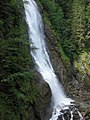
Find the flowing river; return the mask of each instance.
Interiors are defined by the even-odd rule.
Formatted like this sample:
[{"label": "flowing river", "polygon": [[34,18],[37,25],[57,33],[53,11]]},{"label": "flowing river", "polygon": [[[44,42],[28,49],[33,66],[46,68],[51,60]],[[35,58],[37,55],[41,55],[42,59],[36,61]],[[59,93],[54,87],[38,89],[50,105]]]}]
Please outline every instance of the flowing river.
[{"label": "flowing river", "polygon": [[[37,67],[36,67],[38,72],[42,75],[43,79],[48,83],[51,89],[52,93],[52,99],[53,107],[52,118],[51,116],[50,120],[57,120],[59,115],[60,117],[61,115],[62,120],[65,120],[64,115],[65,111],[68,110],[70,111],[70,120],[73,120],[73,113],[75,109],[69,110],[73,105],[73,103],[72,105],[73,100],[67,97],[64,92],[59,81],[58,80],[56,75],[55,74],[49,58],[49,56],[46,49],[45,38],[44,31],[43,27],[44,28],[41,15],[40,16],[39,10],[35,1],[33,0],[23,0],[24,4],[26,17],[26,21],[28,25],[28,30],[30,42],[31,42],[30,47],[32,48],[31,53],[31,54],[35,61]],[[80,120],[84,120],[83,119],[79,111],[77,111],[80,118]]]}]

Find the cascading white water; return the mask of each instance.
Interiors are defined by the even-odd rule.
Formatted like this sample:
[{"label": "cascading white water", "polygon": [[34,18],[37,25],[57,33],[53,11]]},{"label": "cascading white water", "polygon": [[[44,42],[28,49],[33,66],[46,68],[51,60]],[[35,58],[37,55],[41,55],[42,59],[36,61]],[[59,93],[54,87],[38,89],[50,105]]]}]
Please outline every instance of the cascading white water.
[{"label": "cascading white water", "polygon": [[[26,17],[26,21],[28,25],[29,31],[29,37],[32,44],[31,45],[32,48],[36,48],[35,49],[31,51],[31,53],[34,59],[37,66],[37,69],[41,74],[43,78],[49,85],[51,89],[52,93],[53,109],[53,111],[52,116],[50,120],[57,120],[59,115],[62,115],[62,119],[64,120],[64,117],[60,111],[63,109],[63,110],[68,109],[70,108],[67,106],[73,105],[70,103],[74,101],[73,100],[69,98],[67,98],[63,91],[63,90],[55,74],[52,66],[46,49],[44,39],[45,41],[45,37],[43,27],[42,19],[37,6],[34,0],[23,0],[24,2],[25,11]],[[72,110],[71,113],[71,120],[73,120]]]}]

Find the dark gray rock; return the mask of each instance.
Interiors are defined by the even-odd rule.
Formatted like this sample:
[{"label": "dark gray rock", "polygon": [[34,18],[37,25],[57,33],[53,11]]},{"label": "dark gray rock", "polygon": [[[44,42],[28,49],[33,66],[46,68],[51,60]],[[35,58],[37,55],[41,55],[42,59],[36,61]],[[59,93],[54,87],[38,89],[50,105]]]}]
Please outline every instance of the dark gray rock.
[{"label": "dark gray rock", "polygon": [[[73,76],[72,70],[69,65],[68,68],[66,67],[64,61],[63,63],[62,57],[59,52],[58,48],[56,47],[57,45],[57,36],[54,35],[52,29],[51,31],[50,25],[49,27],[46,23],[45,25],[45,26],[46,42],[48,43],[46,43],[48,47],[49,50],[48,51],[53,67],[57,76],[58,76],[59,80],[63,86],[66,93],[66,94],[77,102],[78,102],[78,106],[77,107],[81,112],[83,116],[86,119],[84,120],[89,120],[90,118],[89,114],[90,112],[90,86],[89,88],[90,84],[89,85],[90,81],[86,80],[87,81],[83,81],[76,79],[75,80],[75,76],[74,78]],[[75,115],[74,119],[78,120],[79,119],[75,113],[74,117]],[[88,109],[88,113],[87,111]]]},{"label": "dark gray rock", "polygon": [[38,94],[36,100],[36,102],[30,106],[30,110],[29,114],[30,112],[29,119],[30,120],[48,120],[50,118],[51,114],[51,110],[50,106],[51,100],[51,94],[52,96],[50,88],[48,84],[48,83],[45,82],[41,76],[41,74],[39,74],[36,70],[32,71],[34,72],[35,78],[35,83],[37,88]]}]

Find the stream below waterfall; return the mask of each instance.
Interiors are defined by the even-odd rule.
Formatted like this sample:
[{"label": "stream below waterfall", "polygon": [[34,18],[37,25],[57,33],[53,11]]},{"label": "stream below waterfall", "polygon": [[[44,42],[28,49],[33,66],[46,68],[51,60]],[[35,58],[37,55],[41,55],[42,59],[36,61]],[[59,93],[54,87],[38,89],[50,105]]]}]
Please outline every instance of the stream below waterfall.
[{"label": "stream below waterfall", "polygon": [[48,83],[51,89],[52,94],[52,98],[53,110],[52,115],[50,119],[51,120],[57,120],[59,116],[60,120],[68,120],[66,119],[65,118],[65,114],[69,113],[70,119],[70,120],[74,120],[74,116],[73,114],[76,110],[80,119],[78,120],[83,120],[83,118],[80,112],[75,108],[73,103],[74,101],[70,98],[67,97],[64,92],[60,83],[57,78],[57,77],[54,72],[53,68],[50,61],[49,56],[46,49],[45,38],[44,31],[43,27],[44,28],[41,15],[40,15],[38,7],[35,1],[33,0],[23,0],[24,4],[26,17],[26,21],[28,25],[28,30],[30,42],[31,43],[30,46],[31,48],[35,48],[33,51],[33,49],[31,50],[31,54],[35,61],[37,70],[42,76],[44,80]]}]

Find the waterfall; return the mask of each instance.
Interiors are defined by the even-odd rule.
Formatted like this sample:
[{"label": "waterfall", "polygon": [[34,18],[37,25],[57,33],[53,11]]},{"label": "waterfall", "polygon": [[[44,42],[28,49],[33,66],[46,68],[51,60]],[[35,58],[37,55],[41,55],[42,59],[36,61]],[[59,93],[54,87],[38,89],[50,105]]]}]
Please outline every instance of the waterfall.
[{"label": "waterfall", "polygon": [[[24,2],[25,11],[26,17],[26,21],[28,25],[29,38],[31,43],[30,46],[31,48],[35,48],[33,51],[33,49],[31,50],[31,54],[35,61],[37,67],[36,67],[39,72],[42,76],[44,80],[48,83],[51,89],[52,93],[53,110],[52,116],[50,120],[57,120],[60,115],[62,116],[62,120],[64,120],[65,119],[63,113],[61,111],[63,110],[64,111],[70,108],[68,107],[73,105],[72,104],[73,100],[69,98],[68,99],[64,92],[61,86],[61,85],[58,80],[56,75],[55,74],[49,58],[46,48],[45,39],[44,31],[43,27],[44,28],[43,24],[42,19],[37,6],[34,0],[23,0]],[[73,111],[70,112],[71,116],[71,120],[73,120]]]}]

